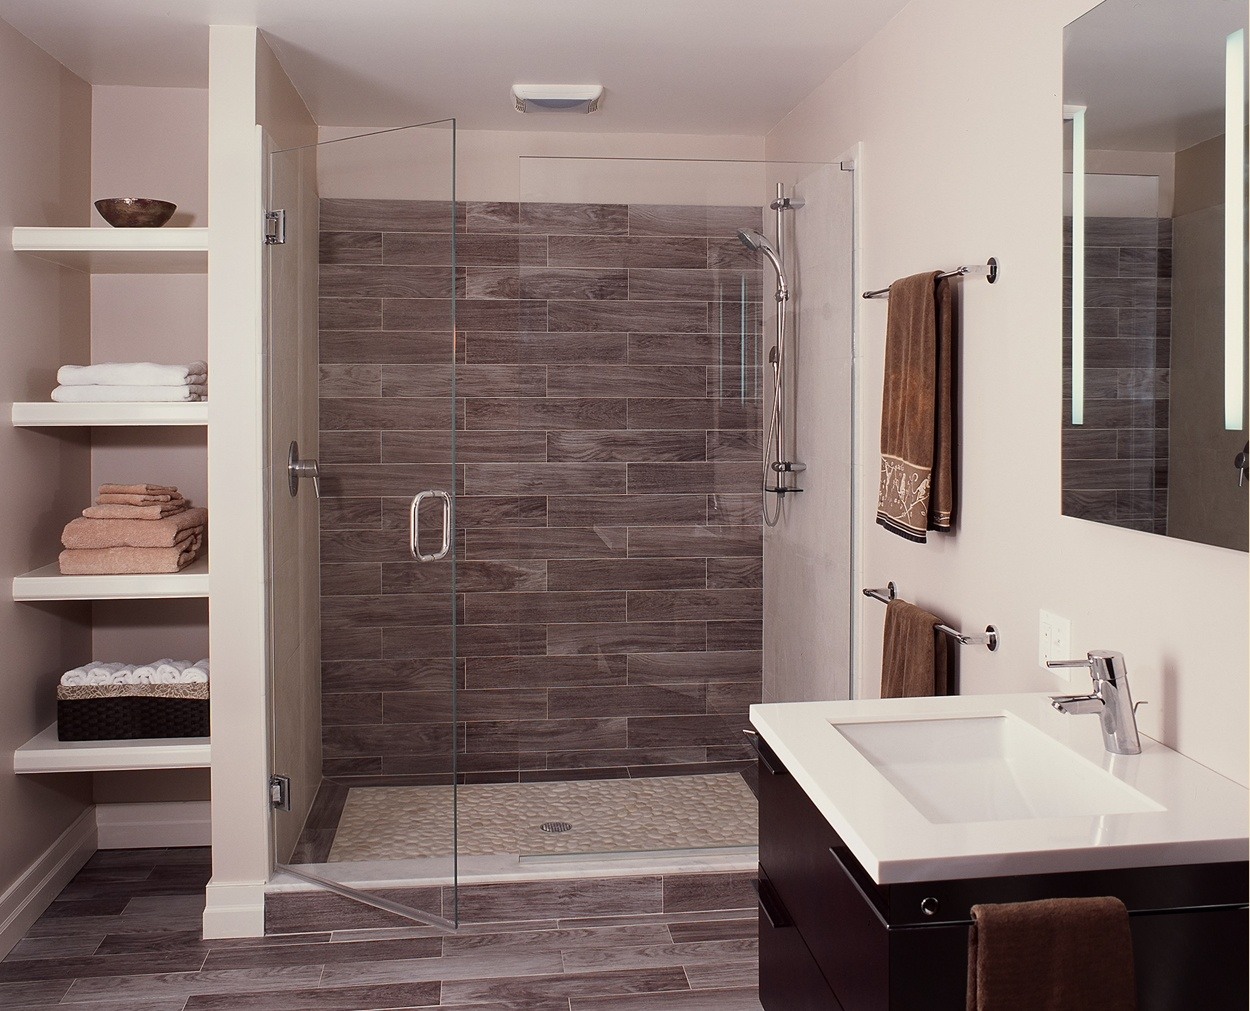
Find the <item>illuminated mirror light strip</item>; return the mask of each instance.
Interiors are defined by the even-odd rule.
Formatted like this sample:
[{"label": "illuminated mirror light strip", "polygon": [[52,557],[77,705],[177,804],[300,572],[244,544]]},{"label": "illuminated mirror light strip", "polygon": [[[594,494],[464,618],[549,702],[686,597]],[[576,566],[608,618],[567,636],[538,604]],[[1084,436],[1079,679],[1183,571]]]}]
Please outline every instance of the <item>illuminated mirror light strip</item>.
[{"label": "illuminated mirror light strip", "polygon": [[1225,327],[1225,429],[1239,431],[1244,427],[1245,311],[1245,186],[1246,76],[1245,30],[1241,29],[1226,37],[1225,142],[1225,287],[1224,323]]},{"label": "illuminated mirror light strip", "polygon": [[1071,351],[1072,395],[1071,424],[1083,425],[1084,389],[1085,289],[1085,108],[1081,106],[1064,106],[1064,117],[1072,122],[1071,211]]}]

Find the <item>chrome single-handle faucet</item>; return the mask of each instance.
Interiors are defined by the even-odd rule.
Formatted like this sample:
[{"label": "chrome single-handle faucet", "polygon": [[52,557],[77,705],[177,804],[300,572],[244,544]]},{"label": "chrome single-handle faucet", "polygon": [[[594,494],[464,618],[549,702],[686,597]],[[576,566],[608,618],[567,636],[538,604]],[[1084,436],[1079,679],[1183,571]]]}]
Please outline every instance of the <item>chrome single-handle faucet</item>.
[{"label": "chrome single-handle faucet", "polygon": [[1087,667],[1093,679],[1093,693],[1088,695],[1051,696],[1051,704],[1056,710],[1068,714],[1099,714],[1105,749],[1112,754],[1129,755],[1140,754],[1141,748],[1135,717],[1135,707],[1131,698],[1124,655],[1117,651],[1093,650],[1088,653],[1086,659],[1047,661],[1047,666],[1052,668]]}]

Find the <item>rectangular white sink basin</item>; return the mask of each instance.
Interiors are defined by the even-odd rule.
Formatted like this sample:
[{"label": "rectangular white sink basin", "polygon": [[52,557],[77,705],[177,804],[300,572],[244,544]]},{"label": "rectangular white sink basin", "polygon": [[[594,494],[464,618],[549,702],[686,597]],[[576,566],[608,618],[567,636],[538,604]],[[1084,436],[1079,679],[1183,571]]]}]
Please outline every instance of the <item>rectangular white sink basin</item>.
[{"label": "rectangular white sink basin", "polygon": [[1246,860],[1249,851],[1250,791],[1143,735],[1141,755],[1108,755],[1095,716],[1070,716],[1054,711],[1046,694],[1033,694],[758,704],[751,707],[751,720],[787,775],[792,775],[859,862],[879,884]]},{"label": "rectangular white sink basin", "polygon": [[1046,734],[1010,713],[988,716],[843,722],[830,723],[929,822],[941,824],[1124,814],[1163,810],[1159,805]]}]

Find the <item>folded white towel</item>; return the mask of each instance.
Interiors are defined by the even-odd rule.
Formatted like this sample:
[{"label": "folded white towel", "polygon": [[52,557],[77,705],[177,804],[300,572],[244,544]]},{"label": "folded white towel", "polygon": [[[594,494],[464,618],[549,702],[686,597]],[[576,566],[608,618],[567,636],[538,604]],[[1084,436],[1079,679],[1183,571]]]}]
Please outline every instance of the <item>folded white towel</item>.
[{"label": "folded white towel", "polygon": [[207,386],[203,384],[189,385],[108,386],[104,385],[64,385],[56,387],[51,394],[51,399],[56,402],[70,403],[119,402],[169,402],[200,401],[206,399]]},{"label": "folded white towel", "polygon": [[105,662],[95,661],[66,672],[61,676],[60,683],[64,685],[205,683],[209,680],[208,659],[195,662],[165,658],[145,665],[131,665],[118,662]]},{"label": "folded white towel", "polygon": [[207,364],[202,361],[196,361],[184,366],[164,365],[150,362],[106,363],[85,366],[67,365],[60,368],[57,374],[58,383],[65,386],[103,385],[122,386],[147,386],[192,385],[196,379],[202,384],[207,373]]}]

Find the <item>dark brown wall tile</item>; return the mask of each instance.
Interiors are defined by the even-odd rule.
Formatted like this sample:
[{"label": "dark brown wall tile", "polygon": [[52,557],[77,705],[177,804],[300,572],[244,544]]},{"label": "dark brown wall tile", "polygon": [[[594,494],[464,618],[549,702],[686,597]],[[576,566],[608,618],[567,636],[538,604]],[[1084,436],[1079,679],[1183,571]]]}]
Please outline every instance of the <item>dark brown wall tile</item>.
[{"label": "dark brown wall tile", "polygon": [[382,301],[378,298],[340,298],[319,298],[318,307],[318,324],[321,330],[375,330],[382,328]]},{"label": "dark brown wall tile", "polygon": [[626,401],[618,399],[598,398],[556,398],[533,401],[522,398],[476,398],[468,401],[466,411],[466,427],[473,429],[568,430],[624,429],[626,420]]},{"label": "dark brown wall tile", "polygon": [[631,654],[627,661],[629,684],[666,684],[690,682],[758,682],[761,675],[762,653],[757,650],[753,651],[658,653]]},{"label": "dark brown wall tile", "polygon": [[754,589],[733,589],[717,590],[684,589],[680,590],[629,590],[628,595],[628,621],[651,621],[667,619],[682,621],[732,621],[757,619],[762,609],[761,591]]},{"label": "dark brown wall tile", "polygon": [[456,348],[449,328],[441,332],[389,332],[373,330],[328,331],[323,326],[320,336],[321,363],[434,364],[450,363],[455,359]]},{"label": "dark brown wall tile", "polygon": [[[324,264],[379,264],[383,262],[383,237],[381,232],[334,232],[324,231],[320,233],[319,254],[319,263]],[[442,240],[446,243],[445,235]]]},{"label": "dark brown wall tile", "polygon": [[495,592],[467,593],[465,599],[465,622],[469,624],[497,624],[518,623],[533,624],[555,622],[622,622],[626,620],[626,596],[624,591],[596,591],[592,592],[545,591],[541,592]]},{"label": "dark brown wall tile", "polygon": [[[708,242],[702,238],[646,238],[631,236],[602,236],[554,235],[549,238],[548,256],[552,266],[573,267],[699,268],[707,266]],[[745,264],[752,261],[744,258]]]},{"label": "dark brown wall tile", "polygon": [[382,371],[381,365],[352,364],[340,365],[334,364],[323,364],[319,370],[319,397],[378,397],[382,395],[381,375]]},{"label": "dark brown wall tile", "polygon": [[741,557],[737,558],[707,558],[707,587],[714,589],[724,589],[750,587],[762,587],[763,572],[762,559],[757,557]]},{"label": "dark brown wall tile", "polygon": [[474,689],[483,689],[507,687],[580,687],[622,685],[626,684],[626,657],[622,655],[598,654],[583,656],[519,656],[470,658],[467,662],[467,684]]},{"label": "dark brown wall tile", "polygon": [[638,398],[628,400],[628,428],[633,429],[695,429],[699,430],[724,429],[757,429],[760,418],[759,404],[711,399]]},{"label": "dark brown wall tile", "polygon": [[688,493],[729,494],[747,492],[758,488],[761,480],[760,468],[753,462],[649,462],[627,464],[630,494],[659,494],[672,489],[679,489]]},{"label": "dark brown wall tile", "polygon": [[554,301],[547,303],[547,329],[553,332],[656,332],[705,333],[708,329],[708,307],[704,302],[643,302],[606,300],[602,301]]},{"label": "dark brown wall tile", "polygon": [[705,746],[720,745],[733,738],[734,731],[720,715],[675,715],[658,717],[629,717],[628,722],[628,739],[630,747],[645,748],[659,748],[701,745]]},{"label": "dark brown wall tile", "polygon": [[624,299],[629,296],[627,272],[622,269],[605,268],[589,269],[577,269],[566,267],[522,267],[519,272],[519,294],[515,296],[525,299],[572,299],[576,300]]},{"label": "dark brown wall tile", "polygon": [[655,621],[650,622],[596,623],[571,623],[550,625],[547,632],[548,652],[553,655],[563,655],[599,652],[618,653],[652,652],[658,649],[675,650],[704,650],[706,641],[704,622]]},{"label": "dark brown wall tile", "polygon": [[628,336],[624,333],[600,333],[586,334],[568,333],[552,334],[545,331],[538,332],[512,333],[470,333],[464,336],[466,361],[473,363],[545,363],[566,364],[571,363],[594,364],[624,363],[628,356]]},{"label": "dark brown wall tile", "polygon": [[567,396],[590,397],[669,397],[684,398],[704,396],[706,391],[705,369],[695,366],[664,367],[644,366],[605,366],[589,370],[583,366],[549,366],[548,371],[548,395],[554,397]]},{"label": "dark brown wall tile", "polygon": [[651,716],[705,713],[706,692],[702,685],[692,685],[685,688],[646,686],[611,688],[598,686],[585,688],[553,689],[548,693],[551,719],[572,719],[594,717]]},{"label": "dark brown wall tile", "polygon": [[514,464],[465,464],[465,492],[470,495],[495,493],[502,494],[580,495],[584,494],[624,493],[626,489],[626,464],[614,463],[518,463]]},{"label": "dark brown wall tile", "polygon": [[629,222],[627,206],[618,204],[552,203],[525,202],[519,208],[519,224],[522,232],[551,235],[585,234],[625,234],[628,230]]},{"label": "dark brown wall tile", "polygon": [[[460,463],[490,463],[547,460],[547,434],[541,431],[466,431],[462,429],[455,433],[455,460]],[[449,430],[437,431],[424,430],[407,432],[387,431],[381,433],[381,461],[397,463],[450,463],[452,459],[452,434]]]},{"label": "dark brown wall tile", "polygon": [[703,523],[706,519],[706,501],[702,496],[679,494],[666,495],[660,494],[651,495],[625,494],[622,486],[619,494],[609,495],[573,494],[550,500],[548,511],[548,524],[553,527],[627,526],[632,525],[670,523]]},{"label": "dark brown wall tile", "polygon": [[[322,299],[359,298],[427,298],[444,299],[453,295],[453,275],[450,267],[413,265],[349,264],[323,264],[319,271],[319,293]],[[463,297],[465,290],[464,271],[459,271],[454,290],[455,297]]]},{"label": "dark brown wall tile", "polygon": [[[760,685],[759,402],[762,380],[761,263],[732,237],[737,226],[759,227],[760,209],[472,203],[458,207],[456,341],[452,337],[450,205],[440,201],[325,201],[321,408],[327,493],[321,504],[324,622],[322,681],[327,703],[325,768],[346,775],[443,782],[450,772],[452,678],[461,681],[461,773],[473,781],[733,769],[747,765],[737,730]],[[458,667],[450,661],[453,563],[418,564],[407,551],[409,501],[424,486],[457,491]],[[654,747],[629,742],[627,719],[697,719],[696,737]],[[452,453],[452,362],[459,399]],[[436,537],[437,507],[432,505],[424,535]],[[732,333],[708,332],[731,316]],[[644,736],[677,726],[635,727]],[[1125,324],[1111,320],[1109,338]]]},{"label": "dark brown wall tile", "polygon": [[742,556],[757,557],[761,550],[761,535],[759,529],[732,527],[671,526],[667,527],[631,527],[628,534],[628,557],[721,557]]},{"label": "dark brown wall tile", "polygon": [[627,560],[552,560],[547,563],[548,588],[552,590],[657,589],[696,588],[704,586],[709,562],[703,559],[631,559]]}]

